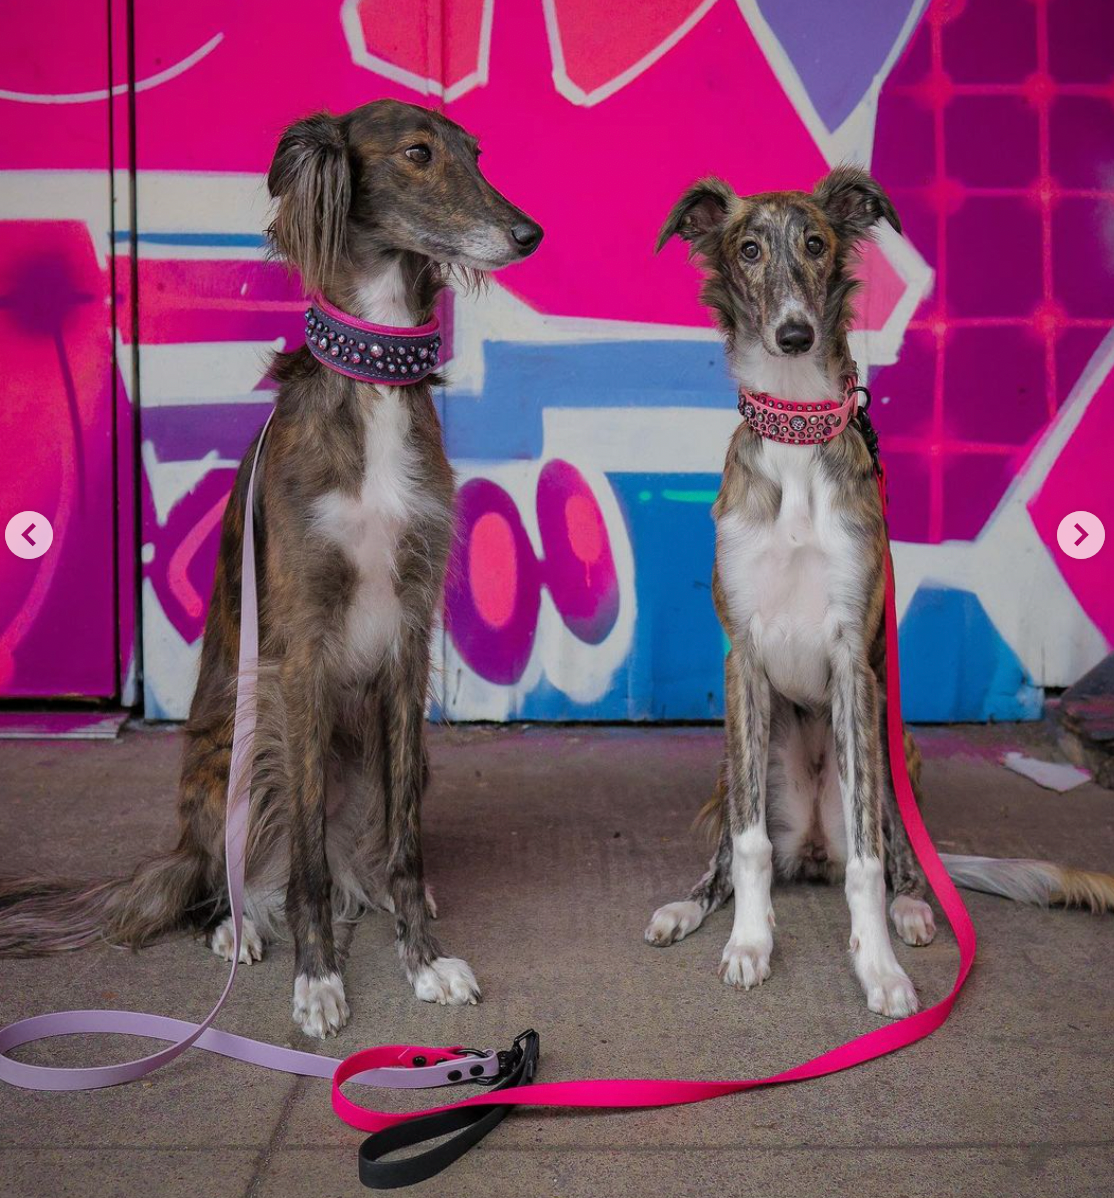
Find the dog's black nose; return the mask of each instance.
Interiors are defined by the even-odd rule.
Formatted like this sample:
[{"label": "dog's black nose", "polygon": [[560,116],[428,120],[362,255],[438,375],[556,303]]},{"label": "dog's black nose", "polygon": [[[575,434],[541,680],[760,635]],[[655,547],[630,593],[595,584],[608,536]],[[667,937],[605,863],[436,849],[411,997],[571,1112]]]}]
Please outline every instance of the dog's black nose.
[{"label": "dog's black nose", "polygon": [[511,231],[514,241],[528,253],[532,253],[540,243],[544,231],[535,223],[527,220],[515,225]]},{"label": "dog's black nose", "polygon": [[797,354],[806,352],[812,347],[814,340],[814,332],[810,326],[802,322],[786,322],[777,329],[776,337],[779,347],[787,354]]}]

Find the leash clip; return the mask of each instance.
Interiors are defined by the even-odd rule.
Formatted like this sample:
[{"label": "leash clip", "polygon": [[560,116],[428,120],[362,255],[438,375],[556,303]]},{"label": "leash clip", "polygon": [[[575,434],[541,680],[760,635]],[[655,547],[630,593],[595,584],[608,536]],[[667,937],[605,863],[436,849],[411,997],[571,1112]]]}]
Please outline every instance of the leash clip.
[{"label": "leash clip", "polygon": [[854,380],[847,390],[847,396],[858,395],[864,398],[856,400],[856,407],[853,419],[859,428],[867,448],[875,475],[881,479],[882,473],[878,435],[868,414],[872,403],[872,396],[868,387],[857,382],[857,374],[852,374],[849,381]]},{"label": "leash clip", "polygon": [[499,1085],[504,1082],[521,1068],[520,1084],[530,1084],[535,1078],[540,1058],[540,1036],[535,1030],[529,1029],[515,1037],[511,1049],[498,1051],[499,1072],[491,1076],[469,1079],[478,1085],[485,1086]]},{"label": "leash clip", "polygon": [[857,383],[850,387],[847,392],[848,396],[858,393],[862,395],[866,399],[856,400],[857,411],[862,412],[868,411],[872,402],[872,398],[870,390],[865,386]]}]

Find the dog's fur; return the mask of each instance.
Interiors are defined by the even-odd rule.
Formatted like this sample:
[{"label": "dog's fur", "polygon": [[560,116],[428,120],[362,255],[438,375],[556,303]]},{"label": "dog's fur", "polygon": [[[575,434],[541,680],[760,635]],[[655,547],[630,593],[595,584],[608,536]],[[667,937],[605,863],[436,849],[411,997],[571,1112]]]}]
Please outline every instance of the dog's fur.
[{"label": "dog's fur", "polygon": [[[430,390],[437,378],[405,387],[377,387],[331,372],[303,348],[274,360],[279,393],[255,483],[260,630],[259,721],[247,865],[248,911],[241,957],[257,960],[283,912],[295,944],[294,1018],[306,1033],[323,1038],[348,1020],[333,922],[376,904],[393,911],[404,968],[419,998],[444,1003],[476,1002],[480,991],[466,962],[445,955],[430,926],[433,904],[424,885],[419,807],[428,776],[424,734],[431,633],[439,608],[452,531],[453,480]],[[491,187],[479,172],[476,139],[439,114],[401,103],[380,100],[340,117],[322,113],[294,123],[280,140],[267,181],[278,206],[270,233],[275,250],[300,272],[307,289],[361,319],[409,327],[429,320],[449,267],[484,273],[526,256],[540,242],[541,229]],[[178,802],[179,834],[175,849],[142,865],[130,878],[88,887],[19,882],[0,888],[0,953],[29,954],[78,947],[99,939],[137,947],[184,926],[205,929],[214,952],[228,957],[233,949],[224,878],[224,817],[233,725],[239,635],[241,538],[254,442],[241,463],[223,521],[220,553],[186,739]]]},{"label": "dog's fur", "polygon": [[[884,566],[889,549],[870,453],[857,423],[824,446],[783,445],[760,437],[744,421],[733,436],[716,505],[717,545],[713,590],[716,609],[730,643],[725,672],[726,750],[717,791],[705,810],[717,844],[709,869],[686,900],[657,909],[644,936],[651,944],[666,945],[684,938],[734,893],[734,923],[719,969],[725,982],[749,989],[769,977],[773,938],[772,877],[844,880],[851,919],[850,952],[871,1011],[897,1018],[917,1010],[917,994],[893,952],[884,916],[887,879],[894,896],[889,910],[897,932],[908,945],[927,945],[935,934],[934,918],[893,795],[887,749]],[[893,204],[874,180],[857,168],[841,167],[820,181],[812,193],[784,192],[741,197],[721,179],[701,180],[683,195],[663,226],[658,249],[675,234],[686,240],[706,273],[701,297],[716,315],[733,373],[745,390],[803,402],[842,396],[843,380],[854,371],[847,340],[856,283],[851,270],[857,246],[881,219],[901,231]],[[957,881],[1032,901],[1076,901],[1104,910],[1114,903],[1114,878],[1063,870],[1049,863],[946,858]],[[911,736],[904,734],[908,771],[919,797],[920,759]]]}]

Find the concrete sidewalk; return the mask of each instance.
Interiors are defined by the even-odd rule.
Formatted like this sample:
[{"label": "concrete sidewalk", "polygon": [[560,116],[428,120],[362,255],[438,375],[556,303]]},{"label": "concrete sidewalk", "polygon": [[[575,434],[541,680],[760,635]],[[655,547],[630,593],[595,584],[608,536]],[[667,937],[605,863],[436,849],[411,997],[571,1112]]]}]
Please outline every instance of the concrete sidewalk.
[{"label": "concrete sidewalk", "polygon": [[[731,913],[721,912],[684,944],[658,951],[641,943],[642,929],[656,904],[681,896],[703,867],[704,850],[688,827],[713,782],[721,737],[716,729],[441,729],[433,735],[434,786],[426,811],[427,864],[441,910],[440,933],[447,947],[473,963],[486,998],[476,1009],[431,1008],[417,1002],[401,975],[387,916],[368,916],[352,931],[346,981],[353,1020],[327,1054],[392,1040],[502,1046],[527,1025],[542,1032],[543,1080],[592,1076],[740,1077],[772,1073],[882,1024],[868,1012],[846,960],[847,916],[839,889],[799,886],[775,893],[778,924],[773,977],[750,994],[727,989],[715,976]],[[980,937],[979,962],[950,1023],[928,1041],[847,1074],[688,1108],[606,1115],[517,1113],[448,1173],[409,1192],[483,1198],[587,1195],[821,1194],[915,1198],[947,1195],[1074,1196],[1114,1194],[1114,918],[1025,908],[976,894],[968,900]],[[0,1089],[0,1194],[16,1198],[59,1196],[195,1198],[358,1195],[355,1134],[330,1113],[327,1083],[291,1078],[194,1051],[141,1084],[88,1094],[56,1095]],[[0,869],[93,877],[122,870],[171,830],[178,744],[175,732],[136,729],[114,743],[0,743]],[[1095,869],[1114,869],[1114,795],[1091,785],[1057,796],[997,766],[1005,748],[1041,749],[1039,728],[1000,728],[924,731],[928,823],[942,850],[1048,857]],[[227,968],[198,943],[182,938],[133,956],[106,948],[42,961],[0,961],[0,1023],[56,1008],[107,1005],[200,1018],[219,994]],[[280,944],[242,978],[219,1024],[229,1030],[312,1050],[289,1021],[292,951]],[[929,948],[897,950],[927,1004],[947,993],[958,955],[945,928]],[[26,1059],[72,1065],[135,1052],[147,1042],[122,1037],[95,1047],[76,1038],[26,1051]]]}]

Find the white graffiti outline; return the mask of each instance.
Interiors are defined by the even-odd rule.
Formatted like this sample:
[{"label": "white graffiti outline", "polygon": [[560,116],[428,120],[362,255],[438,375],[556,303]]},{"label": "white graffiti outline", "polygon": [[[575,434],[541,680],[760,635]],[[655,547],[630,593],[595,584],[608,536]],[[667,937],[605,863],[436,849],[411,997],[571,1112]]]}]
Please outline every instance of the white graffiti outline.
[{"label": "white graffiti outline", "polygon": [[1111,646],[1079,601],[1057,564],[1054,547],[1043,540],[1028,510],[1028,502],[1040,489],[1064,447],[1077,430],[1094,397],[1114,367],[1114,334],[1106,335],[1055,417],[978,535],[970,541],[947,541],[937,545],[899,542],[893,544],[899,618],[923,582],[976,593],[988,617],[1037,685],[1060,686],[1069,684],[1103,658]]},{"label": "white graffiti outline", "polygon": [[605,83],[587,93],[573,81],[568,72],[556,8],[556,0],[542,0],[553,72],[554,85],[559,93],[574,104],[587,107],[597,104],[610,97],[645,72],[686,36],[712,8],[718,0],[703,0],[690,15],[657,45],[631,66]]},{"label": "white graffiti outline", "polygon": [[848,158],[866,167],[870,167],[879,92],[919,23],[929,0],[918,0],[911,4],[904,23],[879,69],[849,115],[836,130],[830,131],[816,109],[795,65],[759,8],[759,0],[736,0],[737,6],[771,69],[797,113],[830,165]]},{"label": "white graffiti outline", "polygon": [[[78,93],[30,93],[0,88],[0,100],[36,104],[75,104],[101,101],[127,94],[129,90],[128,84],[118,84],[108,88]],[[135,92],[150,90],[183,74],[215,50],[224,37],[224,32],[219,32],[195,51],[172,66],[136,82],[134,88]]]},{"label": "white graffiti outline", "polygon": [[360,0],[344,0],[341,10],[341,22],[353,61],[356,65],[372,71],[394,82],[402,84],[424,95],[438,96],[446,103],[454,101],[475,88],[486,85],[488,80],[494,0],[483,0],[476,69],[446,89],[443,82],[411,71],[370,52],[367,46],[359,15]]}]

